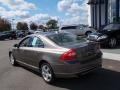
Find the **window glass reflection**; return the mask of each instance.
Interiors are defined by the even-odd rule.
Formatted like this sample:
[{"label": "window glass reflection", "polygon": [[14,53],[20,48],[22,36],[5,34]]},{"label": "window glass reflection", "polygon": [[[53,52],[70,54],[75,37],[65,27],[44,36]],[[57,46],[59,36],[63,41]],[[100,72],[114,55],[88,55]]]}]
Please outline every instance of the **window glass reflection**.
[{"label": "window glass reflection", "polygon": [[120,21],[120,0],[119,1],[119,23]]},{"label": "window glass reflection", "polygon": [[115,21],[116,19],[116,0],[108,0],[109,4],[108,2],[108,6],[109,10],[108,9],[109,21],[110,23]]}]

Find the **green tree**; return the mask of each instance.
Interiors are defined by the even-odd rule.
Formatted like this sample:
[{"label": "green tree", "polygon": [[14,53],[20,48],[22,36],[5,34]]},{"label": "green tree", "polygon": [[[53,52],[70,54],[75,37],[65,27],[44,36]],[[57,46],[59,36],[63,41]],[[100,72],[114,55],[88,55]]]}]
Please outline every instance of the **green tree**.
[{"label": "green tree", "polygon": [[33,30],[37,30],[38,27],[36,23],[31,23],[30,25],[30,29]]},{"label": "green tree", "polygon": [[28,30],[28,24],[25,22],[18,22],[16,27],[17,27],[18,30]]},{"label": "green tree", "polygon": [[38,27],[40,30],[41,28],[43,32],[47,31],[46,27],[43,25],[39,25]]},{"label": "green tree", "polygon": [[58,21],[54,20],[49,20],[46,24],[48,29],[57,29],[58,28],[57,23],[58,25]]},{"label": "green tree", "polygon": [[43,25],[39,25],[38,28],[40,29],[44,29],[44,26]]},{"label": "green tree", "polygon": [[7,31],[11,30],[11,23],[7,20],[0,17],[0,31]]}]

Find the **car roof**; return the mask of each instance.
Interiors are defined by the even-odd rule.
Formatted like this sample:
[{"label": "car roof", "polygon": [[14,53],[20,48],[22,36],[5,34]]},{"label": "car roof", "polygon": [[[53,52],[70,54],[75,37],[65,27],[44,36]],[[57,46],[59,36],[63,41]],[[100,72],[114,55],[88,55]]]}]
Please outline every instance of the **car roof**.
[{"label": "car roof", "polygon": [[68,33],[66,32],[54,31],[50,32],[43,32],[35,34],[34,34],[28,36],[49,36],[61,33]]},{"label": "car roof", "polygon": [[104,27],[105,31],[107,29],[120,29],[120,24],[112,24],[112,23]]}]

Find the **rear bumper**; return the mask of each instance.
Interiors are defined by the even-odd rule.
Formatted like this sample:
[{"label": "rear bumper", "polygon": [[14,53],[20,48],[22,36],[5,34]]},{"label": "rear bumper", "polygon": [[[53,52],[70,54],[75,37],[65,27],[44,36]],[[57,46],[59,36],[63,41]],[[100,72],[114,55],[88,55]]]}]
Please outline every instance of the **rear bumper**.
[{"label": "rear bumper", "polygon": [[67,77],[71,76],[69,77],[74,76],[78,74],[85,74],[95,70],[102,67],[102,58],[98,58],[98,59],[92,61],[88,63],[84,64],[79,63],[73,64],[58,65],[53,66],[53,70],[56,76],[59,77],[66,77],[67,75]]}]

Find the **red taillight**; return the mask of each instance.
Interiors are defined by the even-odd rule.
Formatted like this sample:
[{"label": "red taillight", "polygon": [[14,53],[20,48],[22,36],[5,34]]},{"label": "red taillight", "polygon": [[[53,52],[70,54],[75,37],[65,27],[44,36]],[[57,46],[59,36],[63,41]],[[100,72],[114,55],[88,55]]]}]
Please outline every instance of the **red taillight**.
[{"label": "red taillight", "polygon": [[73,59],[77,58],[76,51],[75,49],[70,49],[70,50],[66,52],[61,55],[60,60],[64,61],[65,60],[75,60]]}]

